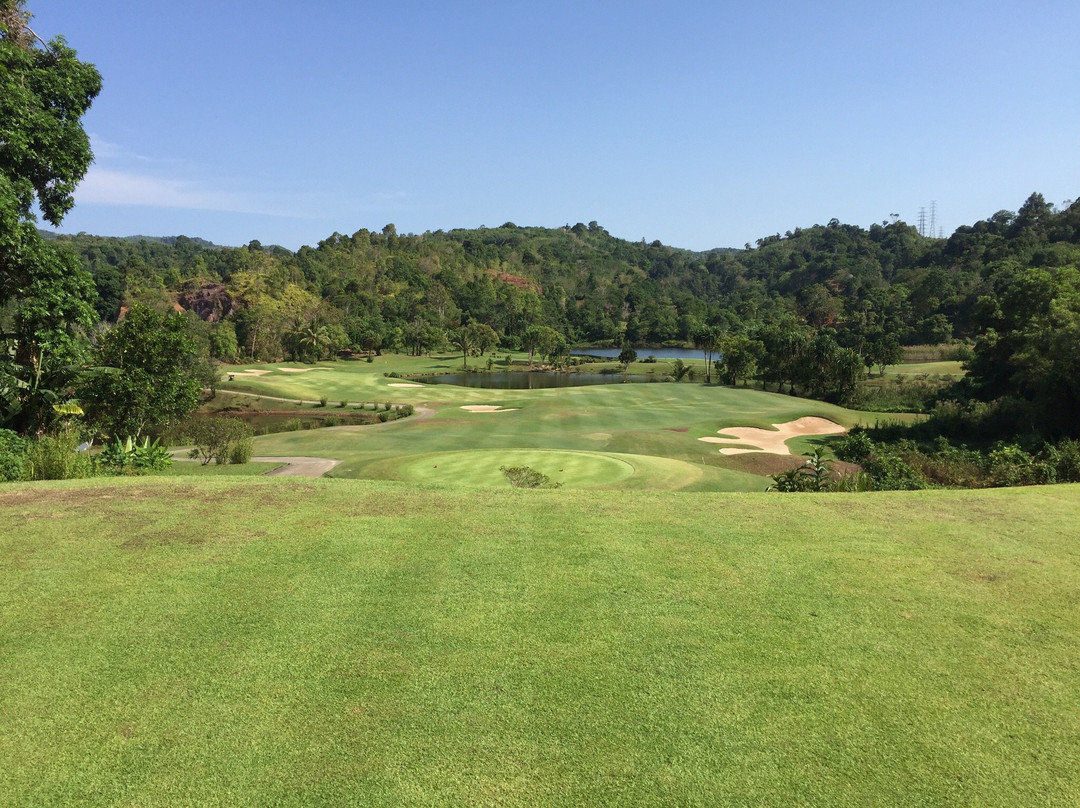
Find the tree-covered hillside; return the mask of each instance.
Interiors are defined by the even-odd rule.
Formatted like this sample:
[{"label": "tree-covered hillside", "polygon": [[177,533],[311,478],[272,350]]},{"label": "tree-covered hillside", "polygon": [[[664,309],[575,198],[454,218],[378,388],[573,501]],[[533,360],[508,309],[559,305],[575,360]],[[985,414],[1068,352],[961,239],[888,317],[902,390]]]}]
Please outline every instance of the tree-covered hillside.
[{"label": "tree-covered hillside", "polygon": [[761,239],[755,248],[701,253],[615,238],[595,222],[554,229],[515,226],[402,234],[392,225],[347,236],[337,234],[294,253],[278,247],[215,248],[186,237],[158,241],[64,236],[96,280],[99,315],[115,320],[121,306],[138,301],[183,306],[235,330],[240,352],[269,359],[288,354],[288,333],[311,322],[340,329],[356,347],[421,347],[471,319],[494,328],[504,346],[517,347],[530,324],[553,327],[570,342],[646,345],[691,341],[701,325],[715,325],[728,332],[747,331],[771,322],[793,321],[810,329],[834,329],[841,344],[861,349],[866,340],[885,333],[906,345],[977,337],[979,297],[1001,294],[1019,269],[1074,267],[1080,260],[1080,204],[1058,213],[1036,193],[1014,214],[1004,211],[955,232],[948,240],[921,237],[913,227],[899,221],[864,228],[832,222]]}]

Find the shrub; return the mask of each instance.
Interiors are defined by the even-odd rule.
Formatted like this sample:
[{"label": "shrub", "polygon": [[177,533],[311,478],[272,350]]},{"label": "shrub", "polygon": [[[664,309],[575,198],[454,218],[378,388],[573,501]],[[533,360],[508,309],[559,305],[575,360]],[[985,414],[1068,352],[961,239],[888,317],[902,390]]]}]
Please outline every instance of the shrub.
[{"label": "shrub", "polygon": [[287,420],[283,424],[283,431],[300,431],[303,427],[303,422],[298,418],[292,418]]},{"label": "shrub", "polygon": [[391,420],[392,416],[390,412],[386,411],[378,413],[377,417],[380,423],[384,423]]},{"label": "shrub", "polygon": [[900,455],[882,451],[877,450],[863,464],[863,470],[870,475],[874,482],[874,488],[878,490],[921,490],[929,487],[925,478]]},{"label": "shrub", "polygon": [[340,400],[338,406],[339,408],[343,408],[347,407],[348,403],[347,400]]},{"label": "shrub", "polygon": [[0,481],[15,481],[23,478],[26,463],[27,441],[11,430],[0,429]]},{"label": "shrub", "polygon": [[870,455],[874,448],[874,443],[867,433],[856,426],[852,431],[835,442],[833,448],[837,457],[842,460],[855,463],[861,463]]},{"label": "shrub", "polygon": [[69,427],[51,435],[47,435],[30,442],[27,448],[24,478],[31,480],[57,480],[83,478],[92,476],[93,472],[92,462],[86,452],[76,452],[80,437],[75,430]]},{"label": "shrub", "polygon": [[562,483],[553,483],[550,478],[538,471],[527,466],[515,467],[500,466],[500,470],[511,485],[518,488],[559,488]]},{"label": "shrub", "polygon": [[1053,466],[1049,463],[1038,460],[1018,446],[1011,444],[998,443],[988,456],[988,473],[990,485],[997,487],[1024,485],[1042,484],[1055,481],[1056,476]]},{"label": "shrub", "polygon": [[105,445],[96,459],[98,466],[107,472],[115,474],[141,474],[150,471],[159,471],[168,468],[172,462],[172,457],[166,446],[156,439],[151,443],[148,437],[144,437],[142,444],[138,443],[130,436],[125,439],[115,438],[113,442]]},{"label": "shrub", "polygon": [[230,462],[233,447],[239,442],[252,439],[253,429],[239,418],[224,416],[198,415],[189,419],[183,430],[184,436],[194,444],[190,454],[191,458],[201,458],[203,466],[213,460],[218,464],[226,464]]},{"label": "shrub", "polygon": [[384,405],[384,410],[388,412],[392,409],[392,405],[391,402],[385,402]]},{"label": "shrub", "polygon": [[403,404],[401,405],[397,405],[395,409],[400,417],[405,417],[413,415],[415,411],[413,405],[409,404]]},{"label": "shrub", "polygon": [[794,492],[824,492],[833,489],[837,479],[830,460],[824,457],[823,450],[819,447],[804,455],[807,459],[801,466],[772,476],[773,482],[766,490],[789,493]]},{"label": "shrub", "polygon": [[228,460],[230,464],[245,464],[249,462],[253,454],[253,440],[250,436],[239,440],[230,447]]},{"label": "shrub", "polygon": [[328,403],[328,399],[326,396],[322,396],[319,401],[319,406],[324,408],[326,407]]},{"label": "shrub", "polygon": [[1065,440],[1050,448],[1047,453],[1049,462],[1054,465],[1057,481],[1062,482],[1080,482],[1080,441],[1074,440]]}]

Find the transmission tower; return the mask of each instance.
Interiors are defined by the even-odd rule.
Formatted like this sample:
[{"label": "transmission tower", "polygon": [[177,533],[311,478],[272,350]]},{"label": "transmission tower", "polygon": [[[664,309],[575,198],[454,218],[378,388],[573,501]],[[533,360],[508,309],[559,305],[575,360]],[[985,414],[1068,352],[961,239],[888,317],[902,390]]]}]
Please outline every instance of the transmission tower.
[{"label": "transmission tower", "polygon": [[920,207],[918,218],[918,231],[921,236],[925,236],[926,232],[926,207]]},{"label": "transmission tower", "polygon": [[930,204],[929,234],[932,239],[936,232],[936,200],[932,200]]}]

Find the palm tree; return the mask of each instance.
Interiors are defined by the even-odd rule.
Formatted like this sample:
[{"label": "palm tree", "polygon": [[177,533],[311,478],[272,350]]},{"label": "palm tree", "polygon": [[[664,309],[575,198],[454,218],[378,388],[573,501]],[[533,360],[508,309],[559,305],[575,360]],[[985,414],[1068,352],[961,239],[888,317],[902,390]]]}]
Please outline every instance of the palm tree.
[{"label": "palm tree", "polygon": [[694,344],[697,349],[703,351],[706,362],[705,368],[706,378],[706,384],[711,383],[712,356],[719,348],[720,341],[723,336],[723,330],[717,326],[709,326],[705,325],[696,330],[693,335]]},{"label": "palm tree", "polygon": [[[326,326],[319,324],[317,320],[312,320],[311,322],[300,326],[294,332],[303,357],[314,356],[313,362],[321,358],[323,349],[329,345],[331,340]],[[308,361],[305,357],[301,361]]]}]

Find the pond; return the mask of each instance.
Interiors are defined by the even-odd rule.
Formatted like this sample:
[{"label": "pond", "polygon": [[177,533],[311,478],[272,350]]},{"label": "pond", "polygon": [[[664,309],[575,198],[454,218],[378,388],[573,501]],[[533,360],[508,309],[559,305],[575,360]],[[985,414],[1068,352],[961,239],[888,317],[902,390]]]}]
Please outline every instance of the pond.
[{"label": "pond", "polygon": [[608,384],[661,382],[665,376],[662,371],[653,376],[589,373],[565,373],[545,371],[535,371],[507,372],[485,373],[452,373],[416,378],[415,381],[437,384],[450,384],[459,386],[488,389],[543,389]]},{"label": "pond", "polygon": [[[659,360],[672,360],[680,358],[684,360],[696,359],[701,360],[705,358],[702,351],[694,349],[676,348],[637,348],[636,351],[639,361],[651,355]],[[575,356],[589,356],[603,358],[617,358],[621,352],[621,348],[584,348],[571,350],[571,354]]]}]

